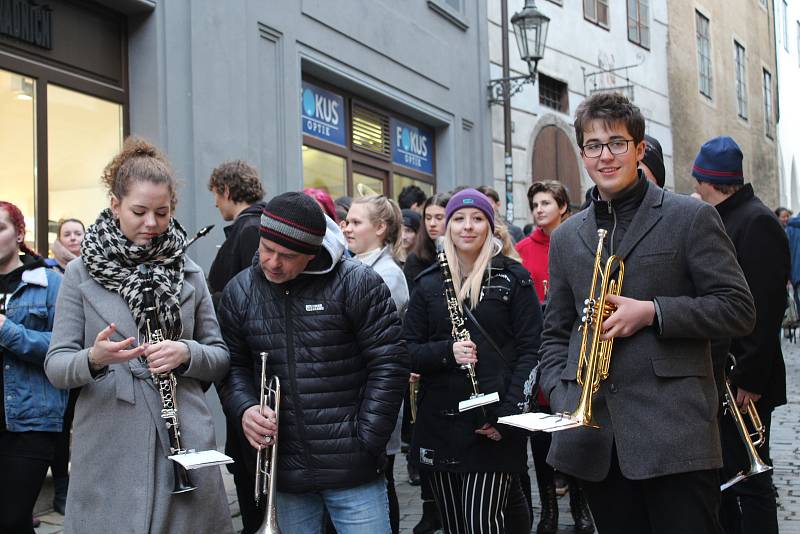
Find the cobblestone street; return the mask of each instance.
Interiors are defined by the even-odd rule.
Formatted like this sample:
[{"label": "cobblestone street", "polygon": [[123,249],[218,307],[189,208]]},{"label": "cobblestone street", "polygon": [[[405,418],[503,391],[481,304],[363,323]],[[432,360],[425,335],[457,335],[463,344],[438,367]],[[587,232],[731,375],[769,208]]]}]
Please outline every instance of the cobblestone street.
[{"label": "cobblestone street", "polygon": [[[775,466],[774,471],[774,481],[779,493],[779,521],[781,534],[800,534],[800,389],[800,345],[783,342],[787,371],[788,404],[774,411],[771,444]],[[411,486],[408,482],[405,460],[398,458],[395,475],[401,514],[401,533],[410,534],[421,517],[422,512],[419,496],[419,488]],[[52,511],[52,481],[49,476],[37,503],[36,514],[42,521],[42,525],[36,533],[45,534],[62,533],[63,517]],[[559,513],[560,533],[573,533],[569,505],[569,495],[559,498]],[[231,476],[223,469],[224,476],[235,527],[240,530],[241,522]],[[535,523],[539,516],[538,494],[534,493]],[[531,479],[535,481],[535,476],[531,467]]]}]

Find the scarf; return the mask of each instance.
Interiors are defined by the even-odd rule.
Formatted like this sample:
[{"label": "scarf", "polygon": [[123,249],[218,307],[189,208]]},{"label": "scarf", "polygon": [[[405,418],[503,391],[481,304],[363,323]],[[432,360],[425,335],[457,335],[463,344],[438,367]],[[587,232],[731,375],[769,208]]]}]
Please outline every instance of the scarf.
[{"label": "scarf", "polygon": [[61,268],[62,273],[66,266],[69,262],[77,257],[76,255],[69,251],[65,245],[61,243],[60,239],[56,239],[53,243],[51,247],[53,254],[54,258],[57,262]]},{"label": "scarf", "polygon": [[81,257],[91,277],[105,289],[120,294],[128,306],[141,333],[145,328],[145,315],[142,303],[143,280],[138,270],[139,264],[147,264],[152,273],[157,311],[166,339],[178,340],[182,332],[179,297],[183,282],[184,252],[187,240],[185,231],[176,219],[171,219],[167,231],[151,240],[146,245],[136,245],[123,235],[110,209],[105,209],[93,225],[88,227],[81,247]]}]

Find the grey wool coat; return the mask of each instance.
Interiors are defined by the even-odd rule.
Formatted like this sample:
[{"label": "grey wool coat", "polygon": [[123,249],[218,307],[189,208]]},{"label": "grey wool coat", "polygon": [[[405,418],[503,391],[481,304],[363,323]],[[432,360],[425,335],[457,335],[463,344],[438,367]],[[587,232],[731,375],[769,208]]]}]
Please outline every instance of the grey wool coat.
[{"label": "grey wool coat", "polygon": [[[589,481],[601,481],[609,473],[612,445],[616,445],[622,475],[630,479],[647,479],[669,474],[717,468],[722,464],[717,418],[718,398],[714,380],[709,338],[746,335],[753,327],[755,316],[753,301],[725,230],[714,207],[650,185],[616,253],[626,262],[621,296],[647,301],[655,299],[661,318],[630,337],[615,339],[608,379],[601,383],[593,403],[594,416],[601,429],[585,427],[555,432],[547,461],[561,472]],[[580,324],[584,300],[588,298],[598,238],[594,204],[568,219],[552,235],[549,259],[550,301],[546,310],[541,345],[541,382],[554,413],[575,410],[581,390],[576,380],[581,338]],[[604,251],[602,266],[608,257]]]},{"label": "grey wool coat", "polygon": [[[45,363],[45,372],[53,384],[60,388],[81,388],[74,415],[71,457],[72,466],[65,519],[65,533],[106,532],[138,534],[153,533],[230,533],[233,529],[219,466],[189,471],[197,490],[172,496],[173,476],[166,426],[160,416],[161,400],[150,379],[136,379],[131,372],[130,363],[110,365],[105,373],[93,378],[88,366],[88,351],[100,331],[113,321],[118,327],[111,340],[138,337],[134,318],[121,296],[104,288],[91,278],[80,258],[68,265],[57,303],[52,339]],[[212,418],[201,383],[219,380],[227,373],[230,357],[222,339],[202,270],[187,257],[180,300],[183,329],[182,340],[190,349],[190,362],[184,373],[176,372],[178,383],[177,402],[183,448],[205,450],[216,447]]]}]

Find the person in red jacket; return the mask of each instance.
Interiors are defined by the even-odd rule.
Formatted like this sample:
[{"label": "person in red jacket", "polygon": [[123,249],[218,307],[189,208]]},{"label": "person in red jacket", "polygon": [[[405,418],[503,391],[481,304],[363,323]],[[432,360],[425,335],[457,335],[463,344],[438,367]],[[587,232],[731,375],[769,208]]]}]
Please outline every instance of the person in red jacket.
[{"label": "person in red jacket", "polygon": [[569,199],[565,188],[560,182],[552,180],[533,182],[527,193],[529,204],[536,228],[531,234],[516,245],[516,249],[522,259],[522,263],[531,274],[539,300],[544,305],[547,295],[547,286],[549,281],[548,268],[548,262],[550,235],[568,215],[569,207]]},{"label": "person in red jacket", "polygon": [[[548,264],[550,240],[551,233],[569,216],[569,198],[566,190],[560,182],[552,180],[533,182],[527,193],[529,204],[536,228],[531,234],[516,245],[516,249],[522,259],[523,265],[531,274],[539,300],[545,307],[547,300],[547,290],[549,283]],[[545,462],[550,446],[551,437],[549,433],[537,432],[531,435],[531,449],[533,457],[542,509],[541,518],[537,527],[537,534],[555,534],[558,529],[558,508],[553,468]],[[594,532],[594,527],[585,498],[577,484],[570,484],[570,506],[577,532]],[[537,396],[538,404],[548,410],[547,402],[540,390]]]}]

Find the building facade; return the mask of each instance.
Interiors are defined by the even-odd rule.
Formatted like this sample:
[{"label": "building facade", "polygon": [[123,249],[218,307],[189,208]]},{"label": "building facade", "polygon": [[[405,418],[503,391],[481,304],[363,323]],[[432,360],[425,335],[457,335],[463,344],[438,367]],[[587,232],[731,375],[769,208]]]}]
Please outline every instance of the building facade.
[{"label": "building facade", "polygon": [[800,210],[800,128],[800,102],[796,96],[800,85],[800,0],[774,0],[777,67],[778,121],[777,126],[779,190],[779,205],[790,208],[796,215]]},{"label": "building facade", "polygon": [[690,193],[695,182],[691,175],[692,165],[701,145],[710,138],[721,135],[728,135],[734,138],[743,151],[745,180],[753,184],[756,194],[769,206],[776,206],[779,197],[776,131],[776,77],[775,44],[772,5],[768,0],[694,0],[669,3],[669,77],[672,115],[675,177],[676,190]]},{"label": "building facade", "polygon": [[[588,95],[603,91],[619,91],[630,97],[646,116],[646,132],[658,139],[663,146],[668,188],[673,186],[672,165],[672,137],[667,75],[667,0],[629,0],[625,2],[610,2],[606,0],[539,0],[536,7],[550,18],[546,52],[539,64],[536,85],[528,85],[512,98],[512,131],[515,220],[519,225],[530,220],[526,192],[533,180],[558,179],[568,188],[572,205],[581,206],[586,190],[593,185],[583,166],[573,127],[575,109]],[[493,176],[496,189],[504,189],[504,137],[502,106],[495,103],[492,107]],[[492,78],[500,78],[502,70],[500,0],[489,0],[489,35]],[[520,61],[513,35],[509,39],[511,76],[527,74],[527,65]],[[508,0],[508,13],[512,14],[522,9],[523,0]]]},{"label": "building facade", "polygon": [[354,0],[349,2],[254,0],[0,0],[0,147],[2,196],[19,204],[29,219],[29,240],[46,251],[59,217],[77,217],[90,224],[108,201],[98,181],[103,168],[129,133],[149,138],[165,151],[181,180],[177,217],[190,232],[210,223],[218,223],[213,233],[193,246],[192,254],[207,268],[223,235],[221,220],[206,185],[212,169],[224,160],[245,159],[259,168],[268,196],[309,186],[324,188],[334,197],[372,191],[395,196],[404,185],[416,184],[428,191],[447,190],[460,183],[480,185],[491,171],[489,111],[484,99],[489,70],[486,4],[475,0],[424,0],[400,5],[390,0]]}]

